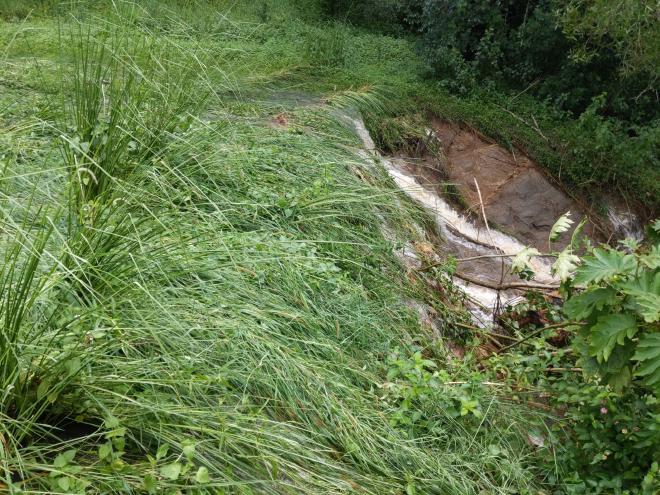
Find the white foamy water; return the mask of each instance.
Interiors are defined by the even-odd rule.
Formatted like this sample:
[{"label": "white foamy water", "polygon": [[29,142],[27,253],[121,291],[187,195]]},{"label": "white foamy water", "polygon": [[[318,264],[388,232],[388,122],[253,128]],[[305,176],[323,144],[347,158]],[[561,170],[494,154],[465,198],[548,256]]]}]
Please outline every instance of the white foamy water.
[{"label": "white foamy water", "polygon": [[611,205],[608,210],[608,218],[612,225],[617,236],[623,238],[632,238],[638,241],[642,241],[644,238],[644,233],[642,225],[638,217],[633,213]]}]

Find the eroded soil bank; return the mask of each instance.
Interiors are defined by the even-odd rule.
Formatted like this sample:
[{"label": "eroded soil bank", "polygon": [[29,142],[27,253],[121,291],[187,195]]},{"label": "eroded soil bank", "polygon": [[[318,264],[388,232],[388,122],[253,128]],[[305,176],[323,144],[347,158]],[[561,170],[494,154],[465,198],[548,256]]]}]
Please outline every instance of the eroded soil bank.
[{"label": "eroded soil bank", "polygon": [[[583,217],[588,219],[583,233],[595,240],[603,239],[596,224],[590,221],[578,201],[570,197],[548,179],[536,164],[519,152],[509,151],[473,132],[445,122],[435,121],[428,134],[427,151],[416,157],[401,153],[391,156],[383,156],[379,154],[362,120],[344,115],[351,123],[362,140],[365,150],[380,160],[398,187],[410,197],[433,213],[444,241],[435,248],[438,258],[452,256],[459,261],[453,281],[461,287],[472,302],[472,312],[477,323],[490,325],[495,309],[518,299],[527,289],[556,288],[559,281],[552,273],[550,258],[533,257],[529,263],[534,275],[529,282],[522,281],[511,269],[511,259],[528,246],[535,247],[541,252],[549,252],[548,237],[552,224],[569,210],[575,223],[571,232]],[[421,269],[418,260],[426,253],[415,253],[415,246],[410,246],[407,264],[417,270]],[[570,238],[570,233],[551,248],[562,248]]]},{"label": "eroded soil bank", "polygon": [[[545,175],[539,166],[522,153],[515,150],[510,151],[475,132],[435,118],[433,122],[432,138],[438,142],[441,153],[435,160],[426,156],[425,165],[442,173],[447,181],[454,185],[469,211],[482,222],[482,207],[489,222],[505,232],[512,234],[522,242],[543,251],[548,249],[548,232],[559,217],[569,210],[576,223],[588,216],[585,206],[562,190],[549,178]],[[603,234],[592,220],[588,219],[584,232],[591,238],[601,238]],[[555,247],[563,247],[571,237],[566,235]]]}]

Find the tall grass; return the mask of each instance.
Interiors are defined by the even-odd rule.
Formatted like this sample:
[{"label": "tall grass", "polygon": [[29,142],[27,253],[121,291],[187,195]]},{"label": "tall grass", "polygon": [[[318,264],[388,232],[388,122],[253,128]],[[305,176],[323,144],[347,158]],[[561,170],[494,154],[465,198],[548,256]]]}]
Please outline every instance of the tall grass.
[{"label": "tall grass", "polygon": [[[51,192],[22,210],[30,221],[16,223],[16,211],[2,216],[4,232],[20,224],[20,236],[1,247],[7,263],[0,273],[3,334],[2,384],[18,384],[2,403],[2,488],[12,493],[387,493],[468,494],[526,492],[534,487],[522,430],[527,422],[518,409],[490,393],[491,406],[476,429],[468,429],[442,409],[430,412],[436,426],[420,434],[403,430],[390,423],[393,412],[382,396],[387,354],[395,347],[408,354],[421,347],[438,363],[447,361],[441,347],[425,334],[403,298],[426,296],[405,277],[380,229],[383,221],[414,238],[419,211],[404,206],[385,175],[355,152],[357,141],[325,105],[297,108],[278,101],[219,101],[216,96],[233,90],[218,59],[210,59],[216,32],[181,36],[156,28],[161,21],[143,5],[115,10],[61,23],[60,74],[69,74],[59,91],[60,110],[40,142],[61,149],[48,167],[17,185],[36,188],[47,181]],[[356,90],[333,98],[337,106],[359,101],[379,107],[381,99]],[[282,129],[267,125],[276,113],[285,111],[288,123]],[[3,194],[9,205],[25,192],[12,189]],[[20,176],[18,160],[8,167],[6,177]],[[460,316],[446,310],[448,328]]]}]

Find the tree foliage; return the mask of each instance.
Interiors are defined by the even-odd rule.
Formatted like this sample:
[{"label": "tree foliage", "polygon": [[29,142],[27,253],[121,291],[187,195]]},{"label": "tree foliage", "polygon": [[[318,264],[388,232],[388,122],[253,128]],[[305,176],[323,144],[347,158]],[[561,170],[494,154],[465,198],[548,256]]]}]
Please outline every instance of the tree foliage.
[{"label": "tree foliage", "polygon": [[657,26],[658,6],[652,0],[627,0],[622,2],[574,0],[392,0],[386,1],[324,0],[324,7],[328,14],[375,28],[386,26],[391,30],[403,30],[418,36],[421,51],[434,75],[442,79],[445,85],[457,91],[467,91],[476,84],[483,85],[485,79],[496,85],[526,90],[562,108],[579,114],[589,106],[594,96],[607,95],[605,113],[639,123],[658,116],[659,103],[656,86],[660,56],[660,41]]},{"label": "tree foliage", "polygon": [[610,49],[616,53],[621,63],[621,69],[624,74],[652,75],[655,80],[660,72],[660,31],[657,25],[660,8],[657,2],[650,0],[626,0],[614,2],[607,0],[568,0],[559,12],[561,24],[565,35],[577,43],[572,52],[573,58],[587,60],[603,49]]}]

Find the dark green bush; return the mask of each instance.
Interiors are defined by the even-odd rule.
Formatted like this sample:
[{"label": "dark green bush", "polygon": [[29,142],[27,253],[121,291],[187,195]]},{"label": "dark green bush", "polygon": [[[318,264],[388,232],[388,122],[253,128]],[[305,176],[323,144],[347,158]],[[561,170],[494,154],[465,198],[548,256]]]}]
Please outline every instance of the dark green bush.
[{"label": "dark green bush", "polygon": [[401,0],[321,0],[321,7],[325,15],[341,20],[363,25],[367,25],[371,28],[388,31],[401,31],[403,24],[401,14],[403,13]]},{"label": "dark green bush", "polygon": [[[391,0],[384,1],[324,0],[323,6],[326,14],[380,30],[405,31],[418,36],[420,52],[426,61],[432,76],[445,80],[449,89],[465,93],[487,80],[494,82],[502,89],[525,90],[579,116],[588,107],[594,97],[605,95],[605,104],[601,109],[603,115],[641,124],[657,116],[660,107],[655,88],[657,70],[654,63],[659,55],[656,31],[652,29],[653,5],[645,1],[638,7],[639,13],[602,8],[594,13],[580,1],[558,0]],[[641,54],[631,53],[633,45],[648,45]],[[581,20],[580,11],[595,18],[591,23]],[[622,15],[621,23],[630,30],[613,27]],[[598,16],[611,16],[610,22],[600,22]]]},{"label": "dark green bush", "polygon": [[555,386],[558,393],[558,406],[565,408],[564,420],[561,425],[568,434],[562,434],[557,438],[556,458],[549,461],[560,466],[564,474],[560,483],[564,486],[564,493],[576,494],[635,493],[653,495],[660,486],[658,476],[658,465],[660,458],[657,448],[660,443],[660,410],[657,397],[631,389],[623,393],[616,393],[604,386],[559,381]]}]

